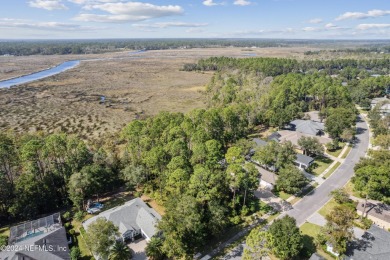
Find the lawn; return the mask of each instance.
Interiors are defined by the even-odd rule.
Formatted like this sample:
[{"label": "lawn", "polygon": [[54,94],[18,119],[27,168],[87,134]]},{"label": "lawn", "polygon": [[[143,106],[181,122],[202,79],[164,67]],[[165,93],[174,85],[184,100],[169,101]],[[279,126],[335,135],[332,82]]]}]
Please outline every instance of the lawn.
[{"label": "lawn", "polygon": [[346,184],[345,188],[347,192],[348,193],[356,197],[361,198],[363,198],[360,195],[360,193],[356,191],[354,191],[354,184],[350,181]]},{"label": "lawn", "polygon": [[5,236],[9,237],[10,231],[9,227],[3,227],[1,228],[0,229],[0,236]]},{"label": "lawn", "polygon": [[321,226],[307,222],[300,227],[300,229],[302,234],[310,236],[314,238],[315,238],[320,231],[321,227]]},{"label": "lawn", "polygon": [[336,205],[338,205],[336,201],[332,198],[329,202],[324,205],[318,212],[320,214],[325,217]]},{"label": "lawn", "polygon": [[[94,258],[91,254],[90,250],[89,250],[81,233],[83,229],[82,224],[82,222],[75,220],[73,220],[72,223],[73,229],[75,232],[76,237],[77,241],[77,244],[81,252],[82,260],[94,260]],[[94,215],[88,215],[83,219],[85,220],[92,217]]]},{"label": "lawn", "polygon": [[322,250],[322,248],[315,248],[314,241],[314,239],[321,230],[321,227],[318,225],[306,222],[300,228],[301,232],[303,236],[304,247],[308,250],[313,251],[317,250],[317,253],[325,258],[326,259],[328,260],[335,259],[329,255]]},{"label": "lawn", "polygon": [[284,200],[286,200],[293,195],[287,193],[283,191],[281,191],[277,193],[277,196]]},{"label": "lawn", "polygon": [[327,178],[340,166],[341,163],[340,162],[336,162],[336,164],[322,177]]},{"label": "lawn", "polygon": [[352,148],[352,146],[348,145],[347,149],[344,154],[343,154],[341,158],[344,159],[347,157]]},{"label": "lawn", "polygon": [[342,151],[345,145],[345,143],[341,142],[339,144],[339,148],[333,151],[326,151],[326,153],[335,157],[338,157]]},{"label": "lawn", "polygon": [[317,157],[312,165],[309,167],[308,172],[309,172],[317,176],[321,174],[324,170],[328,168],[331,163],[334,161],[329,158],[325,157],[321,156],[323,157]]}]

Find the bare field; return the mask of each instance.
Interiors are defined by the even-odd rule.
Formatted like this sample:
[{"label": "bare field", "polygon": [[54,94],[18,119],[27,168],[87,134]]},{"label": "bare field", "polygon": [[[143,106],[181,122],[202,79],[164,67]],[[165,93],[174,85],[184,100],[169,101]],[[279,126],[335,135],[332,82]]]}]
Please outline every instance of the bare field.
[{"label": "bare field", "polygon": [[[203,73],[179,71],[185,63],[195,62],[199,59],[214,56],[244,57],[248,53],[254,53],[258,56],[277,57],[292,57],[301,58],[306,48],[261,48],[251,50],[239,48],[216,48],[209,49],[168,50],[152,51],[137,54],[121,53],[110,53],[101,55],[5,57],[0,57],[1,69],[18,68],[10,73],[0,73],[0,78],[7,78],[40,70],[57,64],[65,60],[102,58],[103,60],[82,61],[78,67],[48,78],[8,89],[0,89],[0,130],[12,129],[18,132],[41,130],[47,132],[53,132],[60,131],[70,133],[75,133],[86,139],[98,138],[103,134],[116,132],[133,119],[156,114],[161,111],[182,112],[187,112],[192,109],[204,107],[202,92],[212,76],[211,72]],[[3,63],[4,59],[8,61]]]}]

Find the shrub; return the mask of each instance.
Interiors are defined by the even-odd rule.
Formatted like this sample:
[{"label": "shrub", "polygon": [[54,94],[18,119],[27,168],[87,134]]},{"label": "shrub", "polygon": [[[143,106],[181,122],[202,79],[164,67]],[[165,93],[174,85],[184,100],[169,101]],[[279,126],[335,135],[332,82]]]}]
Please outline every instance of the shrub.
[{"label": "shrub", "polygon": [[74,218],[78,221],[82,221],[85,215],[86,214],[82,211],[79,211],[75,213]]},{"label": "shrub", "polygon": [[363,226],[363,228],[367,230],[368,229],[370,228],[373,223],[373,221],[367,218],[363,218],[361,222]]},{"label": "shrub", "polygon": [[3,235],[0,235],[0,248],[2,246],[6,246],[8,243],[8,237]]},{"label": "shrub", "polygon": [[71,218],[71,214],[68,210],[67,212],[65,212],[62,216],[65,221],[69,221]]},{"label": "shrub", "polygon": [[237,225],[240,223],[241,223],[241,217],[239,216],[235,216],[231,218],[230,219],[232,224]]},{"label": "shrub", "polygon": [[244,205],[242,209],[241,210],[241,215],[243,216],[247,216],[250,212],[250,211],[248,207]]},{"label": "shrub", "polygon": [[81,253],[79,247],[75,246],[73,246],[70,251],[70,254],[71,260],[76,260],[80,259],[81,255]]}]

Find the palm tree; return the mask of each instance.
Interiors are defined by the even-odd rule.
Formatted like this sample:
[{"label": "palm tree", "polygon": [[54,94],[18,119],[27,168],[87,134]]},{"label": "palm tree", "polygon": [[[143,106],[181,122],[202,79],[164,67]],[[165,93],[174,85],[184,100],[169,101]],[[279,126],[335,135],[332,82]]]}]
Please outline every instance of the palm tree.
[{"label": "palm tree", "polygon": [[157,260],[164,259],[164,255],[162,251],[162,239],[158,237],[152,237],[150,241],[149,241],[145,250],[148,257],[153,260]]},{"label": "palm tree", "polygon": [[109,260],[127,260],[132,258],[132,254],[129,247],[124,243],[121,241],[116,241],[112,248],[110,249]]}]

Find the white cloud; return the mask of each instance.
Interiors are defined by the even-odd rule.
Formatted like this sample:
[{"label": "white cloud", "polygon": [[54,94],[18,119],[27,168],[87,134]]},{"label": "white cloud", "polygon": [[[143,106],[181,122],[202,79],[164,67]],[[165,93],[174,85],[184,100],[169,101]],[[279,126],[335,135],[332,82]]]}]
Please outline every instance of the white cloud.
[{"label": "white cloud", "polygon": [[139,21],[156,18],[177,15],[181,15],[183,12],[183,8],[177,5],[173,5],[159,6],[148,3],[134,2],[127,2],[125,3],[119,2],[115,3],[111,3],[97,4],[87,6],[87,10],[101,10],[110,14],[94,14],[88,13],[81,14],[75,17],[74,20],[82,21],[103,22],[116,22],[118,23],[130,21]]},{"label": "white cloud", "polygon": [[385,29],[390,28],[390,24],[359,24],[356,28],[360,30],[379,29]]},{"label": "white cloud", "polygon": [[87,27],[86,27],[76,24],[61,23],[55,22],[40,22],[24,21],[12,19],[7,19],[5,18],[0,20],[0,28],[24,28],[33,29],[46,30],[67,31],[78,31],[83,30],[83,31],[104,29],[103,28]]},{"label": "white cloud", "polygon": [[244,0],[236,0],[235,2],[234,0],[234,5],[245,6],[253,4],[252,2]]},{"label": "white cloud", "polygon": [[208,6],[224,5],[222,4],[224,3],[217,3],[212,0],[204,0],[203,3],[203,5]]},{"label": "white cloud", "polygon": [[318,24],[323,22],[324,21],[320,18],[315,18],[308,21],[308,22],[312,24]]},{"label": "white cloud", "polygon": [[371,10],[366,13],[358,12],[347,12],[341,15],[334,20],[338,20],[355,19],[362,19],[379,17],[383,16],[390,15],[390,10]]},{"label": "white cloud", "polygon": [[319,31],[320,29],[321,28],[309,27],[306,27],[302,28],[303,31],[308,32]]},{"label": "white cloud", "polygon": [[205,30],[198,28],[191,28],[185,31],[187,33],[200,33],[205,32]]},{"label": "white cloud", "polygon": [[194,23],[176,22],[158,22],[160,23],[144,24],[135,24],[131,25],[134,27],[145,28],[160,28],[177,27],[203,27],[209,25],[206,23]]},{"label": "white cloud", "polygon": [[82,5],[89,4],[93,4],[106,3],[123,2],[125,1],[121,0],[68,0],[68,1],[73,3]]},{"label": "white cloud", "polygon": [[69,9],[60,1],[62,0],[33,0],[35,1],[30,1],[28,2],[30,7],[39,8],[49,10],[64,10]]}]

